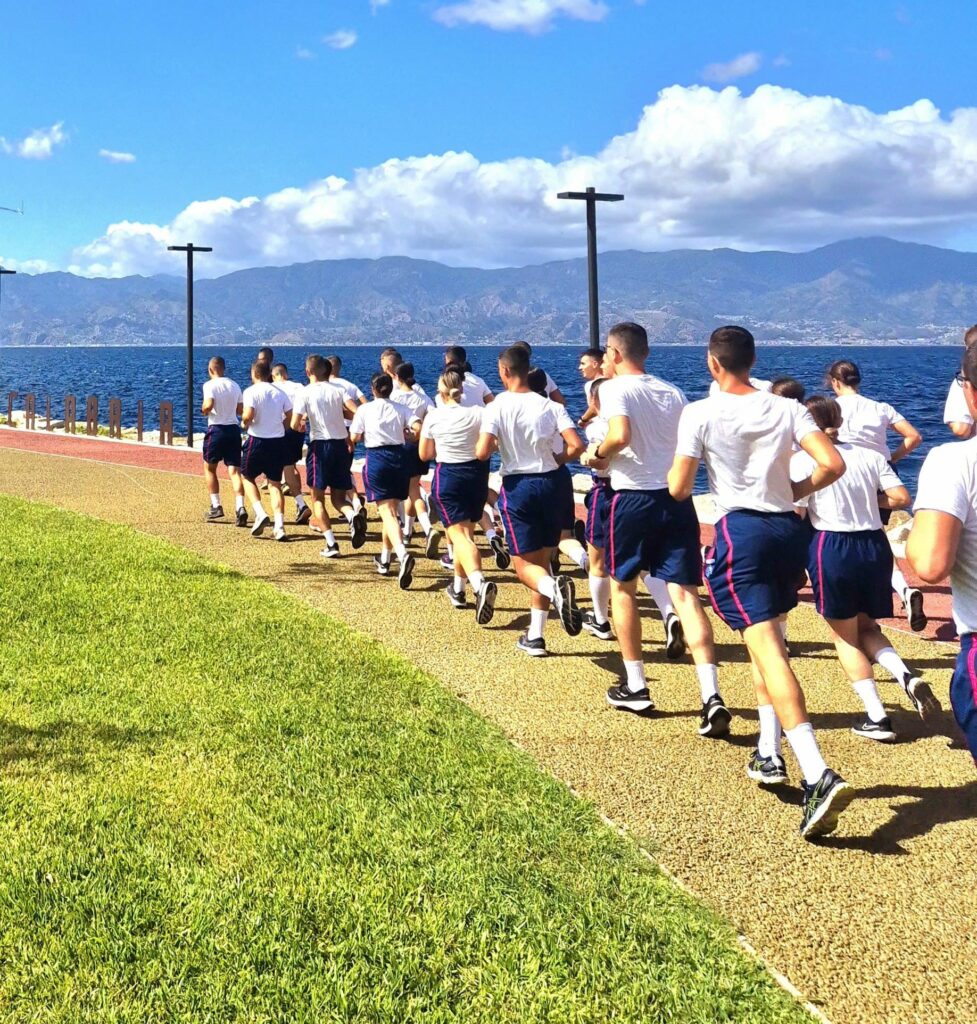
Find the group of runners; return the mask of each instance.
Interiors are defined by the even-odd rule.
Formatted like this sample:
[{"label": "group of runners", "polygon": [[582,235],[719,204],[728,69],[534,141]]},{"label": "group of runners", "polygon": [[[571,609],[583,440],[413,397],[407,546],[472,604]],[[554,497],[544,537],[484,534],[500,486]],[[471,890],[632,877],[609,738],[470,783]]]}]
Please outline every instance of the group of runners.
[{"label": "group of runners", "polygon": [[[928,721],[942,710],[930,686],[901,659],[877,623],[892,614],[892,591],[898,594],[914,631],[927,626],[922,594],[900,572],[882,526],[911,500],[893,466],[921,443],[921,435],[893,406],[862,396],[860,368],[848,359],[831,364],[825,381],[833,394],[811,396],[791,377],[768,382],[751,376],[756,359],[755,338],[742,326],[719,327],[710,337],[705,361],[713,381],[707,398],[690,403],[678,388],[648,372],[649,345],[644,327],[627,321],[609,330],[605,349],[589,349],[580,358],[587,408],[575,424],[552,377],[533,365],[530,345],[517,341],[498,355],[499,393],[473,372],[463,347],[448,346],[433,400],[417,384],[412,366],[394,349],[383,350],[369,399],[343,375],[340,357],[307,356],[300,384],[267,348],[260,350],[244,392],[226,374],[222,358],[211,358],[202,409],[209,421],[203,451],[212,522],[223,520],[217,469],[224,462],[234,495],[236,525],[285,540],[283,481],[296,504],[295,523],[322,531],[326,559],[341,554],[326,494],[353,551],[364,546],[368,503],[375,506],[381,530],[375,569],[408,590],[415,574],[412,534],[419,528],[425,555],[452,573],[445,592],[453,610],[471,608],[481,626],[493,620],[499,572],[511,568],[529,595],[529,624],[515,645],[526,656],[546,656],[545,628],[552,609],[567,635],[587,633],[620,646],[623,679],[606,692],[610,705],[640,714],[654,708],[643,661],[638,586],[646,588],[662,614],[668,658],[691,654],[701,703],[700,736],[717,739],[729,734],[732,715],[722,699],[712,625],[698,594],[703,584],[715,614],[743,637],[750,658],[759,712],[759,739],[746,767],[748,777],[767,787],[788,781],[782,746],[785,737],[798,763],[803,788],[802,837],[831,833],[856,792],[823,758],[790,657],[785,619],[807,581],[865,715],[852,732],[871,741],[892,742],[897,733],[873,678],[876,663],[900,685],[912,710]],[[947,424],[963,441],[931,450],[922,469],[906,556],[921,579],[934,583],[950,575],[961,651],[950,692],[953,709],[973,754],[977,754],[977,443],[977,325],[966,333],[963,363],[947,399]],[[716,510],[715,542],[704,548],[692,490],[703,463]],[[571,461],[590,471],[585,521],[577,521]],[[587,575],[591,607],[579,608],[573,574],[560,571],[565,559]],[[351,473],[357,444],[365,448],[359,491]],[[486,572],[478,532],[497,573]],[[271,513],[264,509],[260,478],[266,481]],[[304,458],[308,499],[297,467]],[[900,440],[890,451],[889,431]]]}]

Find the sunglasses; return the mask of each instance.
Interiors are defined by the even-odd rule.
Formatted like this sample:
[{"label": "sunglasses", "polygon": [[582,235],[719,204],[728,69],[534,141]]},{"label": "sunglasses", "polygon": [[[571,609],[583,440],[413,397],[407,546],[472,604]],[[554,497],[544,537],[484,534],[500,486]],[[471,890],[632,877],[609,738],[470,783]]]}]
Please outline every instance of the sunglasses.
[{"label": "sunglasses", "polygon": [[969,380],[965,375],[962,369],[955,372],[954,379],[957,384],[962,387],[966,384],[971,384],[971,388],[975,386]]}]

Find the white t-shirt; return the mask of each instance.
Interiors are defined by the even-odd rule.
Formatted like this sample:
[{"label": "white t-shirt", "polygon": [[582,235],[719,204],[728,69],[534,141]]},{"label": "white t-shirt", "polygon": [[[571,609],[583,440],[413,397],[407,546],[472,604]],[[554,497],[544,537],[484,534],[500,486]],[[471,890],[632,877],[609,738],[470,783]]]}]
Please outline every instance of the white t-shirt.
[{"label": "white t-shirt", "polygon": [[967,406],[962,386],[953,380],[950,386],[945,404],[943,418],[944,423],[961,422],[972,426],[974,421]]},{"label": "white t-shirt", "polygon": [[[762,391],[769,391],[773,382],[767,380],[750,377],[749,382],[752,387]],[[721,393],[718,382],[713,379],[709,389],[709,397],[713,397]]]},{"label": "white t-shirt", "polygon": [[963,524],[957,551],[956,561],[950,573],[954,622],[960,635],[977,632],[977,438],[961,442],[943,444],[930,451],[926,458],[919,477],[914,511],[933,510],[951,514]]},{"label": "white t-shirt", "polygon": [[[591,420],[584,428],[584,432],[588,445],[599,444],[603,441],[606,436],[608,429],[608,422],[599,416]],[[610,470],[600,471],[590,468],[593,475],[602,479],[608,479],[610,475]]]},{"label": "white t-shirt", "polygon": [[549,374],[544,369],[544,373],[546,378],[546,391],[547,397],[551,397],[559,388]]},{"label": "white t-shirt", "polygon": [[[419,384],[415,382],[411,389],[412,392],[420,396],[430,405],[432,404],[427,394]],[[395,390],[396,388],[396,380],[395,382]],[[396,389],[394,393],[396,394]]]},{"label": "white t-shirt", "polygon": [[[851,532],[882,529],[882,525],[878,503],[878,492],[902,486],[901,481],[884,456],[869,448],[849,443],[840,443],[837,447],[847,466],[843,476],[833,484],[810,495],[797,504],[807,507],[812,524],[818,530],[837,532]],[[806,453],[800,450],[791,459],[791,479],[798,482],[807,479],[815,469],[817,462]]]},{"label": "white t-shirt", "polygon": [[295,407],[305,389],[304,385],[296,381],[289,380],[273,381],[273,385],[283,391],[288,397],[291,408]]},{"label": "white t-shirt", "polygon": [[609,460],[610,479],[613,490],[659,490],[667,487],[667,478],[675,453],[679,421],[687,399],[678,388],[650,374],[615,376],[601,385],[601,417],[609,424],[615,417],[625,416],[630,420],[631,443]]},{"label": "white t-shirt", "polygon": [[436,445],[436,456],[439,463],[455,464],[474,460],[477,440],[481,431],[482,413],[480,409],[459,404],[442,405],[430,411],[423,421],[420,437],[424,439],[433,439]]},{"label": "white t-shirt", "polygon": [[410,424],[417,421],[418,417],[410,414],[404,406],[396,404],[388,399],[376,398],[374,400],[358,408],[350,425],[350,434],[355,435],[362,435],[365,447],[372,448],[387,445],[403,445],[405,441],[405,432]]},{"label": "white t-shirt", "polygon": [[[736,509],[776,512],[792,512],[794,503],[790,480],[790,462],[794,445],[818,429],[808,411],[798,402],[763,391],[755,391],[742,395],[723,393],[691,403],[683,409],[679,425],[676,455],[702,459],[705,463],[710,485],[720,516]],[[606,414],[602,390],[602,414]]]},{"label": "white t-shirt", "polygon": [[293,407],[293,415],[305,415],[311,441],[335,440],[347,440],[346,421],[343,414],[345,396],[342,390],[332,385],[330,381],[318,381],[311,383],[300,391]]},{"label": "white t-shirt", "polygon": [[497,437],[501,461],[502,475],[526,473],[543,473],[555,470],[558,466],[554,454],[554,436],[574,427],[563,407],[533,392],[505,392],[499,394],[482,412],[482,432]]},{"label": "white t-shirt", "polygon": [[364,396],[362,392],[355,384],[350,381],[340,377],[331,376],[327,382],[338,388],[344,393],[346,400],[355,405],[360,403]]},{"label": "white t-shirt", "polygon": [[887,403],[879,402],[858,394],[837,396],[836,400],[841,408],[843,419],[838,438],[843,442],[849,442],[872,450],[883,456],[888,460],[890,451],[887,440],[887,432],[893,424],[904,421],[905,418]]},{"label": "white t-shirt", "polygon": [[[462,394],[458,401],[460,405],[471,408],[482,409],[486,404],[486,398],[492,398],[492,392],[482,380],[473,374],[465,374],[462,386]],[[434,403],[440,408],[444,404],[440,393],[438,393]]]},{"label": "white t-shirt", "polygon": [[431,406],[431,404],[423,393],[414,390],[405,391],[395,388],[390,397],[390,401],[402,408],[408,416],[423,420]]},{"label": "white t-shirt", "polygon": [[226,377],[211,378],[202,385],[203,400],[213,400],[213,408],[207,417],[208,425],[212,426],[225,425],[238,425],[237,407],[242,401],[242,391],[236,382]]},{"label": "white t-shirt", "polygon": [[272,383],[260,382],[250,386],[244,391],[242,400],[245,411],[249,408],[254,409],[254,417],[247,431],[250,436],[261,438],[284,437],[284,417],[292,408],[292,403],[286,392]]}]

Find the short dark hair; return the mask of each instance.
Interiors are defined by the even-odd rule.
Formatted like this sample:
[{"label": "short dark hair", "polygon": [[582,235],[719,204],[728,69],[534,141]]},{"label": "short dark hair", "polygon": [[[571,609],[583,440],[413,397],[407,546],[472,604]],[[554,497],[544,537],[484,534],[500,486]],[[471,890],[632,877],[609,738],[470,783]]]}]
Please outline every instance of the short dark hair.
[{"label": "short dark hair", "polygon": [[288,375],[288,369],[286,364],[280,362],[272,365],[271,370],[273,374],[277,373],[281,375],[282,374],[287,377]]},{"label": "short dark hair", "polygon": [[799,402],[803,402],[805,397],[806,391],[804,385],[792,377],[786,376],[775,379],[771,384],[769,391],[778,396],[790,398]]},{"label": "short dark hair", "polygon": [[333,376],[340,373],[342,366],[342,361],[339,355],[335,354],[326,357],[331,366]]},{"label": "short dark hair", "polygon": [[602,362],[604,355],[604,350],[598,347],[590,347],[583,352],[581,356],[591,358],[598,362]]},{"label": "short dark hair", "polygon": [[274,353],[272,348],[268,346],[259,348],[256,361],[263,361],[270,364],[274,358]]},{"label": "short dark hair", "polygon": [[633,322],[622,322],[612,326],[608,333],[608,338],[613,337],[617,343],[623,357],[631,361],[642,361],[647,358],[649,351],[647,332],[643,326]]},{"label": "short dark hair", "polygon": [[969,348],[970,347],[977,343],[977,323],[966,330],[964,334],[964,345]]},{"label": "short dark hair", "polygon": [[263,382],[269,382],[271,379],[271,369],[268,363],[264,360],[260,359],[256,359],[253,363],[251,369],[252,376]]},{"label": "short dark hair", "polygon": [[708,348],[709,352],[719,363],[724,370],[731,373],[741,373],[749,370],[755,362],[755,339],[747,329],[736,325],[728,325],[716,329],[711,334]]},{"label": "short dark hair", "polygon": [[464,347],[457,345],[452,345],[445,348],[444,354],[446,365],[455,364],[464,366],[467,361],[467,353]]},{"label": "short dark hair", "polygon": [[609,379],[605,377],[600,377],[592,380],[589,392],[591,402],[599,402],[599,395],[602,383]]},{"label": "short dark hair", "polygon": [[372,376],[371,383],[372,388],[377,395],[382,398],[388,398],[392,394],[393,384],[391,377],[385,373],[377,373]]},{"label": "short dark hair", "polygon": [[961,365],[961,371],[969,382],[977,389],[977,344],[971,344],[965,351]]},{"label": "short dark hair", "polygon": [[527,354],[531,356],[532,350],[532,346],[527,342],[523,340],[518,340],[513,342],[510,348],[519,348],[525,351]]},{"label": "short dark hair", "polygon": [[811,414],[817,427],[832,438],[836,438],[843,421],[843,415],[840,405],[833,396],[815,395],[807,399],[805,406]]},{"label": "short dark hair", "polygon": [[306,372],[312,374],[318,381],[325,381],[329,379],[332,374],[332,368],[329,360],[318,354],[312,354],[307,356],[305,364],[306,368]]},{"label": "short dark hair", "polygon": [[857,364],[850,360],[838,360],[830,365],[827,371],[826,382],[830,387],[830,381],[835,380],[845,386],[856,387],[861,383],[862,377]]},{"label": "short dark hair", "polygon": [[401,362],[394,368],[394,374],[400,382],[412,387],[416,384],[415,371],[413,364],[408,362]]},{"label": "short dark hair", "polygon": [[530,368],[530,360],[528,351],[522,344],[516,343],[501,352],[499,356],[499,363],[507,369],[510,374],[520,380],[526,381]]},{"label": "short dark hair", "polygon": [[382,362],[388,358],[395,357],[398,363],[403,360],[396,348],[388,347],[383,350],[380,355],[380,361]]},{"label": "short dark hair", "polygon": [[219,355],[215,355],[209,361],[209,367],[217,370],[222,374],[225,372],[226,366],[224,358]]},{"label": "short dark hair", "polygon": [[538,367],[534,367],[529,370],[526,381],[530,389],[541,396],[546,397],[547,393],[547,376],[545,371]]}]

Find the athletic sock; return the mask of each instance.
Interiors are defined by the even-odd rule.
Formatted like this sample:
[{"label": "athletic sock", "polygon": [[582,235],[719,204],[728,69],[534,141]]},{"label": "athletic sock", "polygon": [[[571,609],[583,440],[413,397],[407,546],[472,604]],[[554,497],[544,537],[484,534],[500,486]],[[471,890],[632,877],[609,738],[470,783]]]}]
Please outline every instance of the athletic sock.
[{"label": "athletic sock", "polygon": [[496,518],[496,513],[494,508],[490,505],[486,503],[483,508],[484,513],[488,516],[490,522],[494,525]]},{"label": "athletic sock", "polygon": [[327,545],[332,546],[336,543],[334,534],[332,529],[328,529],[323,532],[324,539]]},{"label": "athletic sock", "polygon": [[489,527],[484,533],[487,540],[490,542],[497,536],[497,532],[493,527]]},{"label": "athletic sock", "polygon": [[537,585],[537,590],[539,594],[551,600],[555,598],[555,581],[553,577],[547,575],[542,577]]},{"label": "athletic sock", "polygon": [[392,554],[391,549],[386,541],[384,541],[381,548],[380,557],[382,563],[389,564]]},{"label": "athletic sock", "polygon": [[235,508],[237,512],[245,508],[245,502],[243,496],[235,496]]},{"label": "athletic sock", "polygon": [[649,574],[645,574],[642,581],[659,610],[663,619],[674,613],[674,606],[668,593],[667,584],[663,581]]},{"label": "athletic sock", "polygon": [[589,558],[587,552],[583,549],[575,556],[571,556],[571,560],[582,570],[585,572],[589,572]]},{"label": "athletic sock", "polygon": [[431,532],[432,526],[430,518],[426,512],[421,512],[417,514],[417,521],[421,528],[426,537]]},{"label": "athletic sock", "polygon": [[804,779],[808,785],[812,785],[820,779],[827,767],[819,748],[812,725],[807,721],[789,730],[785,730],[785,735],[797,760]]},{"label": "athletic sock", "polygon": [[276,530],[283,529],[284,523],[284,516],[282,512],[276,512],[274,515],[274,525]]},{"label": "athletic sock", "polygon": [[258,520],[266,517],[266,514],[260,501],[253,504],[253,510],[255,519]]},{"label": "athletic sock", "polygon": [[908,583],[900,569],[894,565],[891,576],[891,586],[894,591],[902,597],[905,591],[908,587]]},{"label": "athletic sock", "polygon": [[403,534],[405,538],[409,537],[412,534],[414,522],[414,517],[409,516],[405,518],[403,525]]},{"label": "athletic sock", "polygon": [[447,557],[453,561],[454,559],[454,547],[452,543],[448,542],[446,544],[446,549]]},{"label": "athletic sock", "polygon": [[363,506],[363,504],[358,494],[354,492],[353,498],[351,500],[351,504],[355,513],[358,513]]},{"label": "athletic sock", "polygon": [[876,656],[876,662],[898,682],[902,683],[907,674],[911,674],[909,669],[892,646],[881,649]]},{"label": "athletic sock", "polygon": [[301,511],[306,508],[306,502],[304,498],[301,494],[295,495],[295,501],[298,511]]},{"label": "athletic sock", "polygon": [[711,697],[719,695],[718,688],[718,675],[717,666],[713,664],[697,664],[695,668],[699,683],[702,702],[704,705]]},{"label": "athletic sock", "polygon": [[866,714],[871,721],[877,723],[887,716],[882,704],[873,677],[852,683],[855,692],[861,700],[865,708]]},{"label": "athletic sock", "polygon": [[402,541],[394,549],[399,562],[400,561],[403,562],[406,557],[407,553],[406,547]]},{"label": "athletic sock", "polygon": [[530,621],[527,633],[527,639],[531,640],[542,639],[546,622],[549,612],[546,610],[530,608]]},{"label": "athletic sock", "polygon": [[352,525],[355,518],[355,513],[351,506],[345,506],[341,509],[341,513],[349,525]]},{"label": "athletic sock", "polygon": [[210,494],[210,500],[211,508],[215,509],[221,506],[220,497],[219,493],[215,494]]},{"label": "athletic sock", "polygon": [[484,575],[479,571],[470,573],[469,578],[473,592],[478,595],[485,581]]},{"label": "athletic sock", "polygon": [[760,733],[758,744],[758,751],[761,757],[781,756],[781,746],[782,730],[780,722],[772,705],[768,704],[758,706]]},{"label": "athletic sock", "polygon": [[634,693],[646,688],[647,686],[643,662],[640,660],[623,662],[626,674],[626,685],[629,692]]},{"label": "athletic sock", "polygon": [[608,620],[608,612],[610,596],[610,577],[589,575],[589,582],[590,592],[592,601],[594,618],[600,624],[606,624]]},{"label": "athletic sock", "polygon": [[453,589],[456,594],[463,595],[465,591],[466,582],[465,577],[455,575],[453,581]]}]

